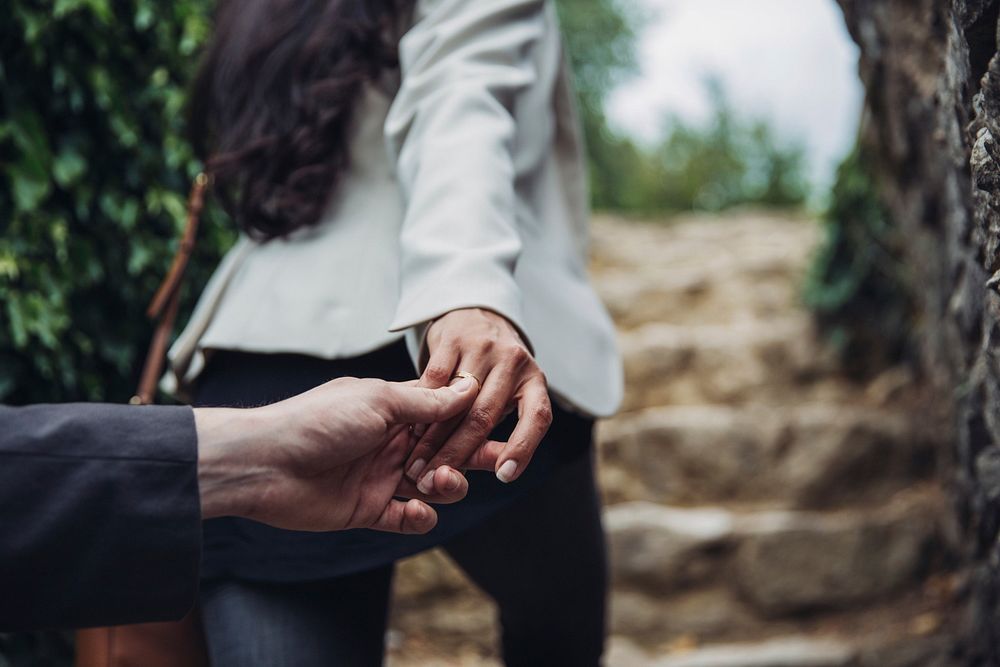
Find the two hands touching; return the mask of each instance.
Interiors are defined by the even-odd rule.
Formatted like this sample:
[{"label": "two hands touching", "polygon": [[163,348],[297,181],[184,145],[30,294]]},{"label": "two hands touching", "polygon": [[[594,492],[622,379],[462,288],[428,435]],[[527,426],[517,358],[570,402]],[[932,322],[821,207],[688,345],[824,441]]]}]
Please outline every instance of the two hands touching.
[{"label": "two hands touching", "polygon": [[[405,533],[424,533],[436,526],[437,514],[428,503],[450,503],[463,499],[469,486],[461,470],[492,470],[506,483],[520,476],[552,421],[545,379],[515,328],[500,316],[486,310],[466,309],[449,313],[433,323],[426,334],[431,359],[419,382],[397,383],[349,378],[335,380],[285,401],[254,409],[199,408],[194,411],[199,444],[198,473],[204,519],[233,514],[286,529],[319,531],[365,528]],[[490,431],[513,409],[518,411],[519,421],[507,444],[488,440]],[[469,378],[454,379],[459,370],[472,374],[483,383]]]},{"label": "two hands touching", "polygon": [[[481,449],[486,451],[480,460],[495,460],[495,474],[503,483],[511,482],[522,474],[551,424],[552,411],[545,377],[517,329],[505,318],[489,310],[470,308],[452,311],[435,320],[426,331],[425,339],[430,358],[420,379],[420,386],[434,388],[445,387],[458,372],[470,373],[483,383],[469,411],[446,421],[417,426],[414,433],[420,438],[406,464],[407,477],[422,491],[430,490],[440,467],[465,467]],[[519,418],[507,443],[488,441],[490,433],[514,409]]]}]

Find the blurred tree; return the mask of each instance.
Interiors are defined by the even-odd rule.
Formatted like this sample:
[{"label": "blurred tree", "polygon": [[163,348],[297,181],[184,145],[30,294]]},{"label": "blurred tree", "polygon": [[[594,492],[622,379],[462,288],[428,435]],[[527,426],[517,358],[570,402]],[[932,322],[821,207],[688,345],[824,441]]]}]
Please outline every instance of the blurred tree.
[{"label": "blurred tree", "polygon": [[710,78],[706,84],[713,107],[713,117],[706,127],[693,126],[674,118],[665,125],[665,138],[650,150],[611,130],[604,110],[609,93],[621,82],[637,72],[636,29],[643,17],[635,8],[612,0],[559,0],[558,5],[579,98],[583,128],[590,161],[592,204],[599,209],[648,213],[689,210],[719,210],[740,204],[757,204],[780,207],[802,206],[809,191],[804,176],[802,147],[783,144],[768,123],[743,121],[727,100],[719,82]]},{"label": "blurred tree", "polygon": [[[804,176],[804,155],[800,146],[780,142],[773,129],[763,120],[749,121],[741,119],[728,101],[719,81],[709,79],[706,85],[713,109],[712,119],[703,127],[693,126],[675,118],[668,123],[669,130],[665,138],[652,154],[655,177],[652,182],[653,191],[643,197],[653,208],[663,210],[697,210],[716,211],[744,204],[755,204],[774,207],[796,207],[804,204],[808,191]],[[644,186],[649,187],[649,177]]]},{"label": "blurred tree", "polygon": [[638,71],[636,48],[636,27],[641,17],[634,8],[614,0],[558,0],[557,5],[574,76],[585,139],[588,148],[592,201],[596,207],[606,209],[637,208],[639,204],[635,199],[634,175],[648,167],[648,161],[629,140],[618,135],[609,128],[604,108],[608,96],[615,86]]},{"label": "blurred tree", "polygon": [[637,71],[637,59],[635,46],[635,30],[640,16],[633,8],[625,6],[616,0],[557,0],[557,6],[571,65],[574,73],[574,81],[584,112],[603,120],[603,106],[608,95],[623,78]]},{"label": "blurred tree", "polygon": [[[196,51],[210,29],[206,0],[58,0],[51,2],[9,0],[0,29],[0,240],[0,400],[11,403],[76,400],[127,400],[150,329],[142,312],[168,263],[184,213],[184,194],[198,166],[181,134],[184,87],[195,61]],[[205,225],[193,282],[202,280],[230,235],[225,225]]]}]

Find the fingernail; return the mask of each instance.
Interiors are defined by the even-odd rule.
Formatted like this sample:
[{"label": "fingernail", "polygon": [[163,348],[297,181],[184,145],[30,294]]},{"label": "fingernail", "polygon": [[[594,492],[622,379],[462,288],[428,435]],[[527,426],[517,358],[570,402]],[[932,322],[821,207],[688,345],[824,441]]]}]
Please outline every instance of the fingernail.
[{"label": "fingernail", "polygon": [[433,488],[433,483],[434,471],[432,470],[423,477],[417,485],[419,491],[424,494],[430,494]]},{"label": "fingernail", "polygon": [[413,432],[416,436],[418,438],[422,437],[425,432],[426,432],[427,428],[427,424],[416,424],[413,428]]},{"label": "fingernail", "polygon": [[448,477],[446,485],[446,491],[450,492],[458,489],[461,484],[461,475],[456,472],[451,472]]},{"label": "fingernail", "polygon": [[453,384],[449,385],[449,389],[457,393],[462,394],[466,393],[472,389],[475,384],[474,380],[468,377],[461,377]]},{"label": "fingernail", "polygon": [[496,475],[499,480],[504,483],[508,483],[512,481],[517,470],[517,463],[513,460],[507,460],[500,468],[497,472]]},{"label": "fingernail", "polygon": [[407,476],[413,481],[417,481],[419,475],[426,465],[426,461],[422,458],[414,461],[407,472]]}]

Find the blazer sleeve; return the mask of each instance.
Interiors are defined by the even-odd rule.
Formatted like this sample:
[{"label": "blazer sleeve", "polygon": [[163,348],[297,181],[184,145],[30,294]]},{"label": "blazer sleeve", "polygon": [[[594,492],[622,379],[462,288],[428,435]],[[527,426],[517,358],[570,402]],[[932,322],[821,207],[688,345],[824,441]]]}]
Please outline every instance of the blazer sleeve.
[{"label": "blazer sleeve", "polygon": [[182,618],[195,601],[201,544],[200,506],[197,477],[197,444],[193,413],[189,407],[69,404],[0,409],[0,630],[48,627],[77,627]]},{"label": "blazer sleeve", "polygon": [[391,330],[411,329],[458,308],[483,307],[503,315],[523,332],[520,294],[513,275],[522,244],[517,220],[515,146],[518,134],[514,114],[519,93],[536,82],[535,48],[546,32],[544,0],[419,0],[412,25],[399,44],[401,83],[385,122],[385,137],[406,205],[401,237],[401,293]]}]

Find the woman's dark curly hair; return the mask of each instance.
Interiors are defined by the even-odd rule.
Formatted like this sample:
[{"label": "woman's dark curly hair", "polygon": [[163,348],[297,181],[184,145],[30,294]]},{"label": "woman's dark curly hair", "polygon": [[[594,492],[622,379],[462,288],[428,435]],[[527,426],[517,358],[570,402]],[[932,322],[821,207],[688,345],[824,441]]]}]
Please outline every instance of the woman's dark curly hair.
[{"label": "woman's dark curly hair", "polygon": [[261,240],[286,235],[294,230],[318,223],[349,161],[349,134],[352,111],[365,83],[397,64],[393,26],[397,24],[397,0],[221,0],[216,12],[215,32],[193,84],[190,125],[196,151],[214,178],[216,191],[229,215],[250,235]]}]

